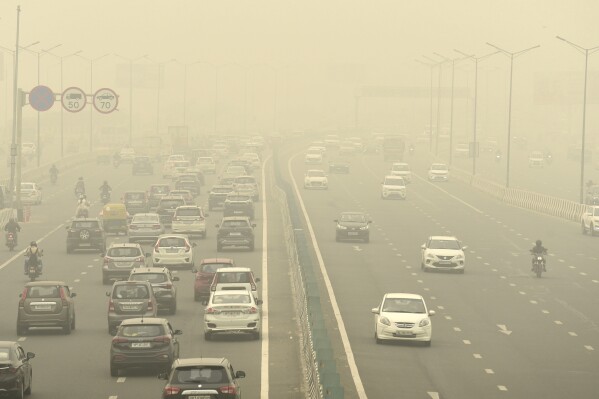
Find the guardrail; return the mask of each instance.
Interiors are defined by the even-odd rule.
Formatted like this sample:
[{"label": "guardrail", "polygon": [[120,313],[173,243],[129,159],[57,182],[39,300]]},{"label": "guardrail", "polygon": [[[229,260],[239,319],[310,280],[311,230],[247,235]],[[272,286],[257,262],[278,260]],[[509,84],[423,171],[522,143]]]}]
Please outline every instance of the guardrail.
[{"label": "guardrail", "polygon": [[279,189],[274,191],[278,194],[285,232],[285,236],[291,268],[298,321],[300,323],[302,362],[305,384],[304,388],[306,397],[310,399],[344,399],[344,390],[341,385],[334,352],[329,336],[321,304],[320,291],[317,280],[311,249],[304,230],[304,221],[298,206],[291,184],[284,179],[281,174],[277,147],[273,151],[273,167],[275,178],[275,183]]}]

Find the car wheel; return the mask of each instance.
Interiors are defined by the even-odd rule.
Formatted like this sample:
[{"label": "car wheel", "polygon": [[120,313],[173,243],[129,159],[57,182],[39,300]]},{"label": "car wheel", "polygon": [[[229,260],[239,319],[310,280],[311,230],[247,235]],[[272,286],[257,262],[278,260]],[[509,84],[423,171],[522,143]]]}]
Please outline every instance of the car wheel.
[{"label": "car wheel", "polygon": [[169,314],[171,315],[175,315],[177,311],[177,303],[178,302],[174,301],[169,309]]},{"label": "car wheel", "polygon": [[71,322],[71,330],[75,330],[76,328],[76,318],[74,314]]},{"label": "car wheel", "polygon": [[71,320],[67,320],[64,326],[63,327],[63,332],[66,336],[67,335],[71,334],[72,326]]},{"label": "car wheel", "polygon": [[424,341],[423,344],[424,346],[429,347],[431,346],[432,340],[427,340],[429,341]]},{"label": "car wheel", "polygon": [[581,230],[583,235],[586,235],[587,233],[584,223],[583,221],[581,224]]},{"label": "car wheel", "polygon": [[374,336],[376,344],[381,344],[383,343],[383,339],[382,341],[378,336],[377,332],[375,330]]},{"label": "car wheel", "polygon": [[204,334],[204,338],[206,341],[210,341],[212,338],[212,334],[208,332],[205,332]]},{"label": "car wheel", "polygon": [[33,381],[32,373],[30,373],[30,379],[29,384],[27,388],[24,392],[25,395],[31,395],[32,391],[32,379]]},{"label": "car wheel", "polygon": [[202,299],[201,298],[199,294],[194,292],[194,301],[198,302]]},{"label": "car wheel", "polygon": [[21,382],[21,384],[14,396],[15,399],[23,399],[24,397],[24,378]]},{"label": "car wheel", "polygon": [[249,246],[249,251],[254,251],[255,246],[254,241],[252,241]]},{"label": "car wheel", "polygon": [[425,272],[427,272],[427,270],[424,264],[425,263],[421,263],[421,270]]},{"label": "car wheel", "polygon": [[589,228],[590,234],[591,236],[595,236],[596,235],[595,232],[594,225],[592,224],[590,224]]},{"label": "car wheel", "polygon": [[252,335],[252,338],[255,340],[259,340],[261,335],[259,331],[258,332],[254,332]]},{"label": "car wheel", "polygon": [[19,323],[17,323],[17,326],[16,331],[18,336],[23,336],[27,335],[28,329],[26,326],[24,326]]},{"label": "car wheel", "polygon": [[119,369],[112,363],[110,365],[110,373],[111,377],[118,377],[119,373]]},{"label": "car wheel", "polygon": [[217,252],[221,252],[222,250],[222,245],[217,243]]}]

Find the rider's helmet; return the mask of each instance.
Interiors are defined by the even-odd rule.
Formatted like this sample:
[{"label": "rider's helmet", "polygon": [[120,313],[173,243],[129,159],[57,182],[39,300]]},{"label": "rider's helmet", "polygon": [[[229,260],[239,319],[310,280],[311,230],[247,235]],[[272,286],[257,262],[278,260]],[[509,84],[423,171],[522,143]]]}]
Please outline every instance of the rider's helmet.
[{"label": "rider's helmet", "polygon": [[79,181],[83,181],[83,177],[79,177],[78,179]]},{"label": "rider's helmet", "polygon": [[542,246],[542,241],[540,240],[536,240],[536,246],[538,247]]},{"label": "rider's helmet", "polygon": [[103,184],[105,185],[108,185],[107,181],[105,179]]},{"label": "rider's helmet", "polygon": [[37,247],[37,243],[34,241],[33,240],[30,244],[30,246],[35,247]]}]

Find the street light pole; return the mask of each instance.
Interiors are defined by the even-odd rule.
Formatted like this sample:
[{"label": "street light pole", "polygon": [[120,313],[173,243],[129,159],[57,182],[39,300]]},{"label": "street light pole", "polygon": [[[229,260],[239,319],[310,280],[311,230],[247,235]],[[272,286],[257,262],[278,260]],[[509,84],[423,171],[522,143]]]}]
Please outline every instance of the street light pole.
[{"label": "street light pole", "polygon": [[133,64],[134,62],[147,57],[147,53],[141,56],[136,58],[130,58],[122,56],[118,54],[113,54],[117,57],[129,62],[129,122],[129,134],[128,145],[130,146],[132,145],[133,127]]},{"label": "street light pole", "polygon": [[435,152],[435,156],[438,156],[439,137],[440,131],[440,112],[441,92],[442,70],[442,65],[446,60],[439,62],[438,61],[426,56],[422,56],[426,59],[435,64],[439,67],[438,77],[437,98],[437,108],[436,127],[436,131]]},{"label": "street light pole", "polygon": [[435,62],[431,63],[424,62],[416,59],[415,61],[430,68],[430,99],[429,122],[429,152],[433,153],[432,152],[432,145],[433,141],[432,136],[433,136],[432,132],[433,126],[432,128],[433,110],[433,69],[438,63]]},{"label": "street light pole", "polygon": [[506,166],[506,188],[509,188],[510,184],[510,171],[511,149],[511,125],[512,103],[512,93],[513,71],[513,64],[514,58],[524,53],[537,48],[541,46],[539,45],[533,46],[523,50],[515,52],[510,52],[495,45],[487,42],[487,46],[488,45],[496,49],[510,57],[510,66],[509,89],[508,121],[507,132],[507,143]]},{"label": "street light pole", "polygon": [[478,72],[478,63],[482,60],[491,56],[498,53],[499,51],[494,52],[480,57],[475,57],[474,55],[468,54],[456,49],[453,50],[467,58],[470,58],[475,61],[475,70],[474,103],[473,128],[473,146],[472,150],[473,154],[472,173],[473,178],[476,174],[476,160],[478,156],[477,129],[477,106]]},{"label": "street light pole", "polygon": [[21,107],[22,105],[17,103],[18,95],[17,91],[18,85],[18,66],[19,42],[20,20],[20,6],[17,6],[16,42],[14,56],[15,56],[13,66],[14,69],[13,74],[13,119],[12,134],[11,157],[11,163],[10,194],[10,202],[12,207],[14,208],[13,199],[13,193],[16,188],[17,194],[17,207],[18,205],[18,198],[20,191],[20,187],[15,187],[16,162],[19,154],[20,158],[21,149],[17,147],[17,107]]},{"label": "street light pole", "polygon": [[599,50],[599,46],[588,48],[584,48],[560,36],[556,36],[556,38],[565,42],[573,47],[577,50],[585,55],[585,60],[584,83],[583,94],[582,127],[581,160],[580,183],[580,203],[584,204],[584,175],[585,153],[586,120],[587,85],[588,67],[588,56]]},{"label": "street light pole", "polygon": [[[95,58],[88,58],[78,55],[81,58],[89,62],[90,66],[90,79],[89,94],[93,96],[93,66],[94,62],[109,55],[109,52],[103,55]],[[93,141],[93,117],[94,111],[93,106],[90,106],[90,117],[89,148],[89,152],[92,153]],[[93,103],[93,98],[92,101]]]}]

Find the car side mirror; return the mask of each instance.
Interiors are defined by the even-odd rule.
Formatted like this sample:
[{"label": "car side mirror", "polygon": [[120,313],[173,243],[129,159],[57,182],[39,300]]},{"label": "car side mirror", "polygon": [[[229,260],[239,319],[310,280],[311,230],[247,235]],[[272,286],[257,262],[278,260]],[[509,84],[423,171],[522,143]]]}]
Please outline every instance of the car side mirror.
[{"label": "car side mirror", "polygon": [[27,352],[26,355],[26,359],[29,360],[35,358],[35,353],[31,352]]},{"label": "car side mirror", "polygon": [[147,252],[146,254],[145,252],[145,257],[151,257],[151,253]]},{"label": "car side mirror", "polygon": [[110,296],[110,292],[107,292],[105,293],[108,298]]},{"label": "car side mirror", "polygon": [[173,276],[172,279],[172,281],[180,281],[180,278],[177,276]]},{"label": "car side mirror", "polygon": [[250,225],[254,228],[256,227],[256,224],[254,223]]},{"label": "car side mirror", "polygon": [[174,330],[173,335],[182,335],[183,333],[183,331],[181,330]]},{"label": "car side mirror", "polygon": [[433,316],[437,313],[433,310],[431,310],[428,312],[429,316]]},{"label": "car side mirror", "polygon": [[464,250],[468,249],[468,246],[464,246],[463,245],[462,250]]},{"label": "car side mirror", "polygon": [[421,249],[426,249],[426,245],[424,244],[422,244],[421,247]]},{"label": "car side mirror", "polygon": [[71,227],[68,225],[66,227],[65,225],[65,230],[67,230]]},{"label": "car side mirror", "polygon": [[263,304],[263,300],[259,299],[257,301],[256,299],[256,303],[257,305],[261,305]]},{"label": "car side mirror", "polygon": [[379,313],[379,309],[378,307],[376,308],[372,308],[371,311],[373,314],[379,314],[380,312]]},{"label": "car side mirror", "polygon": [[107,255],[104,253],[100,253],[100,257],[104,257]]},{"label": "car side mirror", "polygon": [[215,224],[215,227],[218,228],[219,228],[219,224]]},{"label": "car side mirror", "polygon": [[191,271],[193,273],[197,273],[197,269],[196,268],[192,268]]},{"label": "car side mirror", "polygon": [[168,374],[166,373],[162,373],[158,374],[157,378],[163,380],[167,380],[168,378]]},{"label": "car side mirror", "polygon": [[209,213],[205,213],[204,216],[207,217],[209,216]]},{"label": "car side mirror", "polygon": [[262,280],[258,277],[256,278],[255,279],[256,284],[257,283],[261,281]]},{"label": "car side mirror", "polygon": [[245,378],[246,376],[245,372],[243,371],[237,371],[235,374],[235,378]]},{"label": "car side mirror", "polygon": [[370,220],[369,219],[368,224],[374,223]]},{"label": "car side mirror", "polygon": [[334,219],[334,222],[338,223],[338,219]]},{"label": "car side mirror", "polygon": [[70,294],[70,297],[73,298],[77,296],[77,293],[74,293],[74,292]]},{"label": "car side mirror", "polygon": [[192,247],[197,247],[197,244],[196,243],[192,243]]}]

